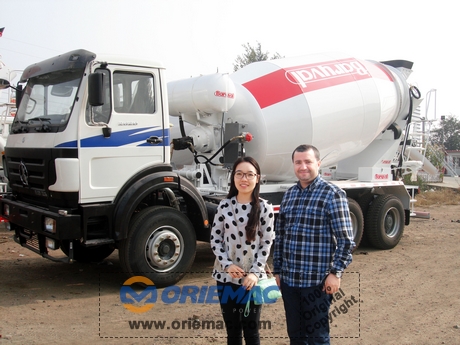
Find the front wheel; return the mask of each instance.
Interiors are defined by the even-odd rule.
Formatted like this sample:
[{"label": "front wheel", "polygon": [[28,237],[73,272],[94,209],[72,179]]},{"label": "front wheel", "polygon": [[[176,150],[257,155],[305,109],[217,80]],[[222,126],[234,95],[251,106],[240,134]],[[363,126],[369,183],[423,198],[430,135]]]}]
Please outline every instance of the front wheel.
[{"label": "front wheel", "polygon": [[376,197],[369,208],[366,221],[366,231],[370,244],[379,249],[392,249],[398,244],[403,234],[405,221],[405,215],[403,206],[400,200],[395,195],[381,195]]},{"label": "front wheel", "polygon": [[157,287],[163,287],[175,284],[181,279],[190,268],[194,261],[196,249],[196,237],[193,226],[188,218],[177,210],[170,207],[154,206],[142,210],[131,223],[127,239],[120,243],[119,255],[123,268],[131,275],[142,275],[152,280]]}]

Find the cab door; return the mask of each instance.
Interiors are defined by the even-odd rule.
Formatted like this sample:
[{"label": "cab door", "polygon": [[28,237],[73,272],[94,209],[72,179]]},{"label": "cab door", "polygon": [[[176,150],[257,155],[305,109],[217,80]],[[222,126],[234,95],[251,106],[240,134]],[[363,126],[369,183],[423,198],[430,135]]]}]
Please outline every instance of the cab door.
[{"label": "cab door", "polygon": [[[103,74],[104,105],[96,107],[86,106],[85,120],[80,122],[81,126],[78,145],[79,149],[81,188],[80,203],[112,201],[126,181],[140,171],[150,166],[165,162],[165,146],[169,146],[169,142],[164,130],[163,111],[160,83],[160,69],[125,68],[115,67],[100,69],[94,72]],[[147,143],[148,138],[153,138],[153,142]]]}]

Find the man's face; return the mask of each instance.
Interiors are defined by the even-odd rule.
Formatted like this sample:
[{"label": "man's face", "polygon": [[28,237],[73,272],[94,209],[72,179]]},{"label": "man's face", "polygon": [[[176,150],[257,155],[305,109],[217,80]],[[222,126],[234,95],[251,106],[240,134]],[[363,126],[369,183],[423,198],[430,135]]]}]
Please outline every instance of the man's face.
[{"label": "man's face", "polygon": [[299,180],[303,188],[307,187],[318,175],[321,162],[317,160],[314,154],[314,151],[310,149],[310,150],[303,152],[295,152],[294,155],[293,160],[295,175]]}]

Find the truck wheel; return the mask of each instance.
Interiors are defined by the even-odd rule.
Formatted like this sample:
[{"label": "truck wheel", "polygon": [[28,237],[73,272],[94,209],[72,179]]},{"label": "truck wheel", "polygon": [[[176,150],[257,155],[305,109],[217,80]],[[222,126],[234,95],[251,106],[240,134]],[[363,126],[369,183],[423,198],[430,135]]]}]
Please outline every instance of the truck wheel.
[{"label": "truck wheel", "polygon": [[368,210],[374,199],[374,194],[368,193],[358,198],[360,199],[357,200],[357,201],[362,211],[363,215],[364,223],[363,230],[363,234],[361,242],[362,247],[363,246],[368,246],[370,242],[369,242],[367,229],[368,227],[367,220],[367,216]]},{"label": "truck wheel", "polygon": [[127,239],[120,243],[119,254],[122,267],[131,275],[142,275],[152,280],[157,287],[163,287],[175,284],[181,279],[190,268],[194,261],[196,249],[196,235],[193,226],[187,217],[177,210],[170,207],[157,206],[144,209],[137,215],[131,224]]},{"label": "truck wheel", "polygon": [[[118,242],[118,244],[119,258],[121,270],[126,273],[128,273],[131,271],[127,255],[125,255],[126,250],[128,245],[128,238],[126,238]],[[132,218],[130,222],[129,229],[131,229],[133,224],[137,219],[140,213],[143,213],[141,212],[137,212]]]},{"label": "truck wheel", "polygon": [[374,199],[374,195],[370,193],[369,193],[360,197],[357,201],[362,211],[364,219],[365,217],[366,219],[368,210]]},{"label": "truck wheel", "polygon": [[367,237],[371,245],[380,249],[392,249],[398,244],[403,234],[405,221],[404,209],[400,200],[395,195],[381,195],[376,197],[369,208],[366,220],[366,229]]},{"label": "truck wheel", "polygon": [[350,198],[348,198],[348,200],[350,215],[352,223],[353,234],[353,238],[356,245],[355,249],[357,248],[361,241],[363,233],[363,225],[364,223],[362,211],[358,203],[354,200]]},{"label": "truck wheel", "polygon": [[[85,263],[92,262],[99,262],[110,256],[115,249],[115,246],[111,244],[107,244],[98,246],[85,247],[78,242],[74,241],[73,244],[73,259],[79,262]],[[69,257],[69,251],[70,241],[66,240],[61,241],[61,250]]]}]

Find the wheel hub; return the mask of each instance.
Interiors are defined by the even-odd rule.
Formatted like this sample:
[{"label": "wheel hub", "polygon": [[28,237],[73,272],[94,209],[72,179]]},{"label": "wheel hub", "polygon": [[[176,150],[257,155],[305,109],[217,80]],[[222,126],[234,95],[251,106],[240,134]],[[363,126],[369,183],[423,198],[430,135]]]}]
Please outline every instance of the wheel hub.
[{"label": "wheel hub", "polygon": [[352,226],[353,238],[356,238],[356,236],[358,232],[358,221],[355,215],[354,214],[350,214],[351,222]]},{"label": "wheel hub", "polygon": [[396,209],[392,208],[390,209],[389,209],[385,217],[384,222],[385,231],[388,237],[393,237],[398,233],[399,215],[399,214]]},{"label": "wheel hub", "polygon": [[175,231],[167,229],[162,229],[152,233],[147,242],[145,248],[145,253],[147,261],[152,268],[158,271],[166,271],[171,269],[179,262],[182,255],[181,250],[181,239]]}]

